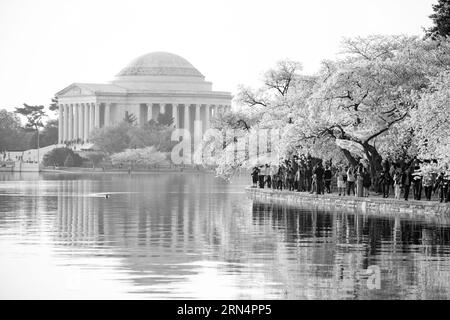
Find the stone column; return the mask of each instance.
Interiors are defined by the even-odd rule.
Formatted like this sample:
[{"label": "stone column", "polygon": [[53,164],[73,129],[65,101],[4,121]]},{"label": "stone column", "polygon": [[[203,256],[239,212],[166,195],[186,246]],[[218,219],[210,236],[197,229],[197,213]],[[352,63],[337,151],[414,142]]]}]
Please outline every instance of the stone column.
[{"label": "stone column", "polygon": [[94,103],[90,103],[90,132],[94,129],[95,125],[95,105]]},{"label": "stone column", "polygon": [[84,104],[80,104],[78,105],[79,111],[79,120],[78,134],[82,144],[83,143],[84,143],[85,138],[84,135]]},{"label": "stone column", "polygon": [[195,120],[197,121],[201,120],[200,114],[201,110],[201,104],[196,104],[195,115]]},{"label": "stone column", "polygon": [[89,135],[90,129],[89,131],[90,123],[90,117],[89,112],[90,114],[89,105],[90,104],[84,104],[84,138],[85,142],[88,142],[89,140]]},{"label": "stone column", "polygon": [[111,125],[111,104],[107,103],[109,104],[105,104],[105,111],[104,126],[106,127]]},{"label": "stone column", "polygon": [[165,113],[165,104],[161,103],[160,106],[160,113],[163,114]]},{"label": "stone column", "polygon": [[190,104],[185,104],[184,115],[184,129],[190,131],[190,114],[189,110]]},{"label": "stone column", "polygon": [[64,131],[63,133],[64,141],[68,142],[69,124],[69,119],[68,112],[69,114],[69,109],[68,105],[63,105],[64,115]]},{"label": "stone column", "polygon": [[205,123],[204,127],[205,129],[205,133],[210,127],[210,105],[205,105]]},{"label": "stone column", "polygon": [[173,125],[175,128],[179,128],[178,117],[178,104],[172,104],[172,111]]},{"label": "stone column", "polygon": [[195,108],[194,127],[194,143],[198,143],[201,141],[202,133],[201,113],[201,104],[196,104]]},{"label": "stone column", "polygon": [[58,144],[62,143],[63,140],[64,142],[63,131],[63,118],[64,108],[62,105],[58,105],[59,114],[58,123]]},{"label": "stone column", "polygon": [[73,106],[74,105],[70,104],[68,110],[69,108],[68,115],[69,127],[68,136],[68,140],[71,141],[73,140]]},{"label": "stone column", "polygon": [[76,141],[79,137],[79,104],[74,104],[74,128],[73,139]]},{"label": "stone column", "polygon": [[95,121],[94,125],[96,128],[100,128],[100,108],[101,104],[100,103],[96,103],[94,104],[95,114]]},{"label": "stone column", "polygon": [[65,104],[64,107],[64,140],[67,142],[69,138],[69,108],[67,104]]}]

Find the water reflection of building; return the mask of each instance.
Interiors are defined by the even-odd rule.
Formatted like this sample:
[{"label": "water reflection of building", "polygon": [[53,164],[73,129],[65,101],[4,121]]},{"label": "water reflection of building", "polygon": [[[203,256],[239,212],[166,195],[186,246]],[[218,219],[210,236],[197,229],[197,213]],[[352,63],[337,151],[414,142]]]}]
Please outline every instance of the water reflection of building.
[{"label": "water reflection of building", "polygon": [[61,180],[57,190],[58,196],[58,213],[56,222],[60,243],[67,245],[87,245],[98,244],[101,240],[100,236],[104,233],[103,216],[102,204],[95,195],[91,195],[95,192],[93,187],[94,181],[90,180]]}]

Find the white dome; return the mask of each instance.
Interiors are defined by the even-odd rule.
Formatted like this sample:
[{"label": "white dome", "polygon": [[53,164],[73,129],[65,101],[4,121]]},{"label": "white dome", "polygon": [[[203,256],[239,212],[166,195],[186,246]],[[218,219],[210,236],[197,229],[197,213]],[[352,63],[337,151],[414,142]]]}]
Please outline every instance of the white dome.
[{"label": "white dome", "polygon": [[137,76],[180,76],[199,77],[204,78],[202,74],[189,62],[185,59],[175,54],[164,52],[152,52],[139,57],[130,62],[125,68],[121,70],[117,76],[118,78],[122,77]]}]

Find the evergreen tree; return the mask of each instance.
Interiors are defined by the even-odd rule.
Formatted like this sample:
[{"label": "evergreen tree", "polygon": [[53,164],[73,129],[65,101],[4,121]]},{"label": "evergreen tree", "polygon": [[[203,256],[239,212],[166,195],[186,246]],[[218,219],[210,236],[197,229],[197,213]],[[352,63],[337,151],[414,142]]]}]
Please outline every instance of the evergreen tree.
[{"label": "evergreen tree", "polygon": [[40,146],[39,133],[40,128],[44,127],[43,118],[47,116],[44,110],[44,106],[40,105],[34,106],[24,104],[24,107],[20,108],[16,108],[15,113],[19,114],[27,118],[26,128],[35,130],[37,137],[37,154],[38,162],[40,162],[40,157],[39,150]]},{"label": "evergreen tree", "polygon": [[431,39],[436,39],[440,36],[445,37],[450,36],[450,0],[438,0],[438,4],[433,5],[433,9],[434,13],[430,17],[433,21],[434,25],[427,30],[427,36],[433,38]]},{"label": "evergreen tree", "polygon": [[58,112],[59,110],[58,103],[58,99],[59,98],[55,97],[51,99],[51,104],[49,106],[49,110],[51,111]]}]

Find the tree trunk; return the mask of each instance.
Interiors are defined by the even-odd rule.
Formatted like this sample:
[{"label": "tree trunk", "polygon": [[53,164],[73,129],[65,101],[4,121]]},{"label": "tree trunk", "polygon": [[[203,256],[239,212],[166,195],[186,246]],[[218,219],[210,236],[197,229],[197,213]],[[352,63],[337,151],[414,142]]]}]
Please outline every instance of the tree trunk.
[{"label": "tree trunk", "polygon": [[342,151],[349,162],[351,166],[355,166],[359,163],[358,162],[351,154],[348,150],[344,149],[341,148]]},{"label": "tree trunk", "polygon": [[369,161],[369,169],[371,177],[373,189],[378,192],[379,188],[378,181],[378,174],[382,169],[381,165],[382,161],[382,157],[381,156],[378,152],[375,147],[367,143],[363,145],[366,155]]},{"label": "tree trunk", "polygon": [[[382,169],[381,165],[382,159],[381,155],[378,152],[375,147],[367,143],[361,144],[367,157],[369,161],[369,171],[371,178],[372,186],[375,191],[378,191],[378,174]],[[354,167],[358,165],[358,161],[348,150],[340,148],[344,155],[350,164]]]}]

